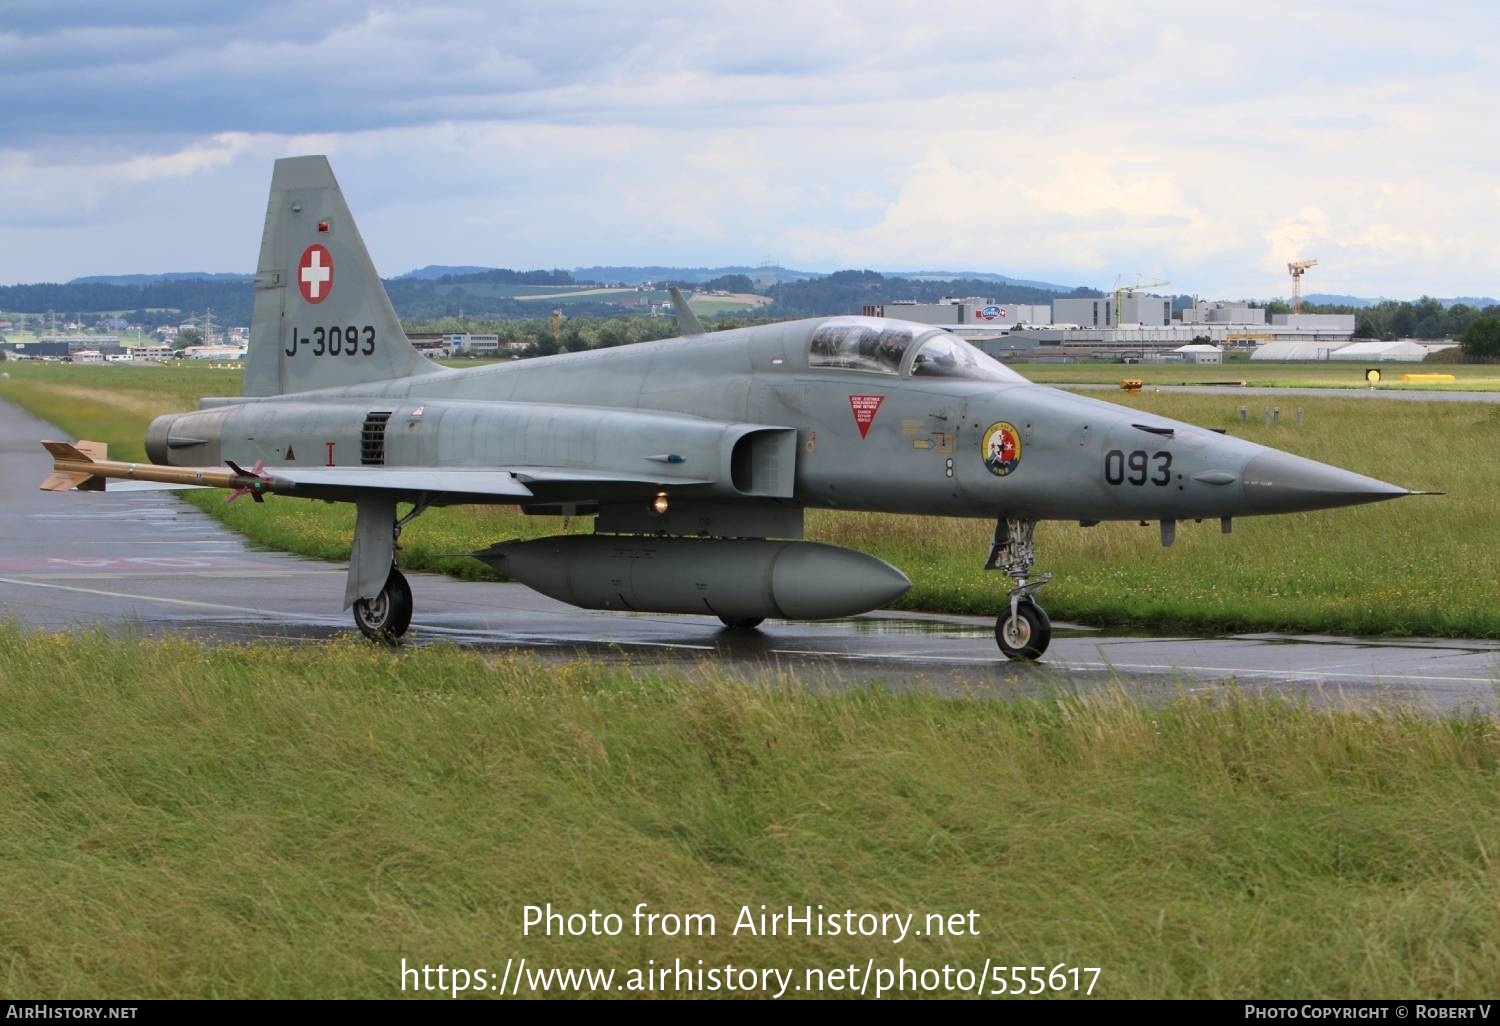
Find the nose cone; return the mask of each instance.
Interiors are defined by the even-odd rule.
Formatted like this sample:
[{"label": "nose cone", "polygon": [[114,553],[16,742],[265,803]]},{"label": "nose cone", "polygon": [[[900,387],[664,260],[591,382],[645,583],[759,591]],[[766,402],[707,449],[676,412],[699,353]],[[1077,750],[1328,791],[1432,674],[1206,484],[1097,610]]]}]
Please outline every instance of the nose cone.
[{"label": "nose cone", "polygon": [[1375,502],[1411,494],[1408,490],[1391,484],[1287,453],[1272,450],[1254,456],[1245,466],[1241,476],[1246,500],[1256,513],[1279,513],[1303,511]]}]

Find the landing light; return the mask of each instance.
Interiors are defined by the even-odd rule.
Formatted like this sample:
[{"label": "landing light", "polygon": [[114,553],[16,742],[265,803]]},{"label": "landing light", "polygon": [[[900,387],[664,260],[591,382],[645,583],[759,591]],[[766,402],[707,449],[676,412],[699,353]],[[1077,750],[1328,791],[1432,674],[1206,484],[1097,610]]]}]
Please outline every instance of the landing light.
[{"label": "landing light", "polygon": [[651,507],[653,512],[658,516],[666,514],[669,508],[669,501],[667,492],[663,491],[656,494]]}]

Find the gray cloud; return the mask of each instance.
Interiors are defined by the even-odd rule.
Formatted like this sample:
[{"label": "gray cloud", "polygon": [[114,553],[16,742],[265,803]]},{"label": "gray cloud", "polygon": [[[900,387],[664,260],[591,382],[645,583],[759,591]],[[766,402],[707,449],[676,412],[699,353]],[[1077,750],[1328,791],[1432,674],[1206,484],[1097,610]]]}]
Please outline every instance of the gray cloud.
[{"label": "gray cloud", "polygon": [[1492,290],[1500,269],[1500,194],[1492,183],[1500,149],[1484,130],[1498,82],[1482,43],[1492,32],[1485,6],[1268,2],[1234,13],[1168,0],[1128,5],[886,1],[816,4],[458,2],[411,5],[354,0],[233,4],[18,2],[0,7],[0,227],[13,234],[0,257],[0,281],[182,266],[183,239],[162,228],[163,210],[192,219],[192,265],[242,271],[252,259],[270,160],[290,152],[330,151],[381,267],[391,273],[422,263],[746,262],[767,256],[827,269],[851,264],[896,268],[941,261],[1106,285],[1119,270],[1155,266],[1184,286],[1265,294],[1278,286],[1282,251],[1307,245],[1326,255],[1319,288],[1420,289]]}]

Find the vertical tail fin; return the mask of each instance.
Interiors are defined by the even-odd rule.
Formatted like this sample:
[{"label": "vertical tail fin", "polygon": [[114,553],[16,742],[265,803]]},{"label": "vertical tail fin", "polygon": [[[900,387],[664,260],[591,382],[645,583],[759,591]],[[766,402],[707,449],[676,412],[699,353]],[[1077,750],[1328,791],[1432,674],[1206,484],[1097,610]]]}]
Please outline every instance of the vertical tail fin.
[{"label": "vertical tail fin", "polygon": [[255,282],[256,290],[243,391],[246,396],[273,395],[387,380],[443,370],[416,351],[407,339],[362,240],[325,156],[304,156],[276,160]]},{"label": "vertical tail fin", "polygon": [[677,286],[673,285],[669,288],[679,333],[683,336],[705,334],[704,330],[700,322]]}]

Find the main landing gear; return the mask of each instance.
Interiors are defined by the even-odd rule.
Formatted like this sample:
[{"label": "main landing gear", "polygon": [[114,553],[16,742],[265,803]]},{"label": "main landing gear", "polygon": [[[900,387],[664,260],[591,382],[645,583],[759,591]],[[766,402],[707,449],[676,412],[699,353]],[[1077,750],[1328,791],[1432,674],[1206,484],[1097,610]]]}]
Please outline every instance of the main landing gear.
[{"label": "main landing gear", "polygon": [[399,548],[399,537],[404,526],[427,509],[428,503],[424,496],[404,517],[394,520],[394,506],[389,516],[394,521],[391,525],[390,569],[384,585],[372,598],[360,598],[353,602],[352,607],[355,624],[367,638],[389,644],[396,644],[410,626],[414,607],[412,592],[408,582],[396,564],[395,553]]},{"label": "main landing gear", "polygon": [[1000,650],[1008,659],[1030,661],[1041,657],[1049,645],[1051,634],[1051,622],[1033,595],[1053,578],[1051,573],[1030,576],[1036,560],[1033,542],[1036,521],[1032,519],[1002,518],[997,521],[992,548],[984,569],[1001,571],[1015,583],[1009,592],[1010,607],[997,617],[995,635]]},{"label": "main landing gear", "polygon": [[355,623],[364,635],[373,640],[393,642],[401,637],[409,627],[413,610],[412,592],[406,579],[399,569],[393,565],[388,578],[381,591],[372,599],[359,599],[352,605]]}]

